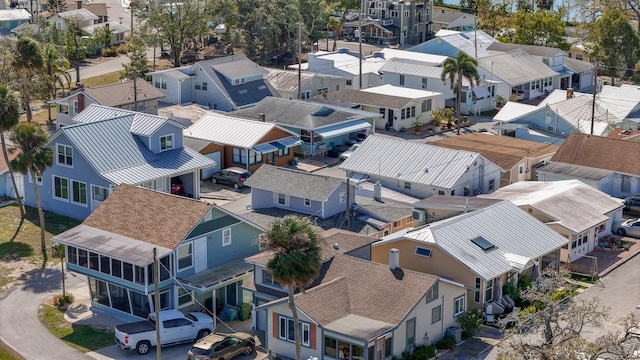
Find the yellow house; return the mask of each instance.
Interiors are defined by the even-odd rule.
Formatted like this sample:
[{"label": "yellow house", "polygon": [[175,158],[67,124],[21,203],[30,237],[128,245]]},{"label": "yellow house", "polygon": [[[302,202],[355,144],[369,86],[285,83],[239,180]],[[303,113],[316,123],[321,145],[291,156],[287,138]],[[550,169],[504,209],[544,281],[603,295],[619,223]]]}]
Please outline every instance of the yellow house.
[{"label": "yellow house", "polygon": [[517,283],[519,275],[536,276],[540,270],[550,266],[557,268],[559,263],[560,249],[567,244],[568,240],[513,204],[505,201],[473,211],[409,230],[389,235],[372,245],[372,262],[389,263],[389,252],[395,248],[399,253],[399,266],[404,269],[408,269],[436,275],[464,285],[467,290],[470,308],[481,308],[487,301],[500,301],[502,286],[507,281]]}]

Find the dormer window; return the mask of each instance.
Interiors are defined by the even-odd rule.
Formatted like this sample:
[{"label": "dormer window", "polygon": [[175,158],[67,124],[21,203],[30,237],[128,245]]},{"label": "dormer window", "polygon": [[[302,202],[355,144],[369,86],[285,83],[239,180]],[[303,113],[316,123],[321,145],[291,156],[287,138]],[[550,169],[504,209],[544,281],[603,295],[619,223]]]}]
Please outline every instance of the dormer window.
[{"label": "dormer window", "polygon": [[160,150],[162,151],[169,150],[173,149],[173,134],[168,134],[170,135],[161,136],[160,139]]},{"label": "dormer window", "polygon": [[237,85],[244,84],[246,82],[246,78],[241,78],[237,79],[234,79],[233,81],[233,85]]}]

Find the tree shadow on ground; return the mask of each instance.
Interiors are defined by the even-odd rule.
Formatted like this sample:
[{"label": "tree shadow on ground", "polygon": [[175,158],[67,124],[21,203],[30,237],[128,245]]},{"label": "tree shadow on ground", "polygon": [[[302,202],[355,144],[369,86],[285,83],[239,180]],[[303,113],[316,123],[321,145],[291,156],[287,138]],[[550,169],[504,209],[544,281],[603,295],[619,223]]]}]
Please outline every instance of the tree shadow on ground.
[{"label": "tree shadow on ground", "polygon": [[45,268],[41,268],[32,270],[22,275],[20,278],[23,282],[23,290],[32,292],[33,293],[44,293],[56,290],[61,290],[61,273],[59,269]]}]

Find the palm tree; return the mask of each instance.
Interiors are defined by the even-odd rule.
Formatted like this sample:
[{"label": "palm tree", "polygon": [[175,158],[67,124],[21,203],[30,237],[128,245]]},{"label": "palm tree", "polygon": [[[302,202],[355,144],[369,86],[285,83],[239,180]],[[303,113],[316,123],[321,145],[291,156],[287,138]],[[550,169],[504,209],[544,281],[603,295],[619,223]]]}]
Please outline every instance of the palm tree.
[{"label": "palm tree", "polygon": [[[52,100],[57,98],[57,87],[60,86],[64,94],[65,85],[71,86],[71,75],[66,71],[69,66],[69,62],[59,54],[56,46],[50,43],[45,43],[42,49],[43,63],[43,70],[47,79],[47,87]],[[48,113],[48,124],[52,125],[51,105],[47,103]]]},{"label": "palm tree", "polygon": [[464,77],[469,83],[471,88],[479,84],[480,79],[477,69],[478,63],[476,59],[462,51],[459,51],[454,58],[448,58],[443,62],[442,67],[441,80],[444,82],[449,79],[451,87],[456,95],[456,109],[457,133],[460,134],[460,121],[461,117],[460,110],[462,87],[462,81]]},{"label": "palm tree", "polygon": [[[6,164],[9,164],[7,148],[5,141],[5,133],[18,124],[20,115],[19,114],[19,105],[17,100],[12,92],[7,89],[4,85],[0,85],[0,142],[4,159]],[[18,192],[18,188],[15,179],[13,171],[11,167],[9,167],[9,173],[12,181],[20,211],[21,217],[23,220],[25,218],[25,214],[21,196]]]},{"label": "palm tree", "polygon": [[289,306],[294,320],[294,335],[297,360],[301,360],[301,347],[300,326],[294,300],[294,294],[296,286],[304,293],[304,287],[310,285],[318,276],[322,264],[321,251],[321,236],[318,228],[313,225],[309,219],[296,216],[289,215],[277,220],[259,237],[260,246],[267,251],[274,251],[274,256],[267,264],[267,269],[271,271],[274,278],[282,285],[286,285],[288,289]]},{"label": "palm tree", "polygon": [[41,248],[44,259],[47,259],[46,251],[45,232],[45,222],[43,210],[41,204],[36,177],[37,175],[41,176],[47,168],[52,165],[54,156],[53,149],[46,146],[48,142],[48,136],[45,130],[36,124],[27,122],[23,122],[13,127],[12,132],[9,138],[13,143],[14,148],[10,149],[10,153],[19,150],[18,154],[10,163],[9,167],[30,177],[34,187],[34,191],[39,217],[41,232]]},{"label": "palm tree", "polygon": [[15,55],[12,64],[12,68],[16,70],[16,72],[20,74],[21,82],[21,95],[23,106],[25,109],[28,123],[32,120],[32,114],[30,106],[31,95],[30,97],[32,75],[37,73],[43,68],[43,57],[38,43],[34,40],[24,36],[17,41],[15,51]]}]

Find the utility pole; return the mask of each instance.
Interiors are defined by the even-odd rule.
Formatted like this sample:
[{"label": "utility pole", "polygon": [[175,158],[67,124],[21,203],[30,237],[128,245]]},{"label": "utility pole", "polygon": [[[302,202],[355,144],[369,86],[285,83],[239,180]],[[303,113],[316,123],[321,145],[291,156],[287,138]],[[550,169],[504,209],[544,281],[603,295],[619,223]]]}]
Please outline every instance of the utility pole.
[{"label": "utility pole", "polygon": [[136,70],[134,70],[133,78],[134,96],[134,111],[138,111],[137,88],[137,76],[138,71]]},{"label": "utility pole", "polygon": [[594,132],[595,110],[595,105],[597,89],[597,73],[598,65],[596,62],[594,69],[594,74],[593,95],[592,101],[591,116],[591,127],[590,132],[593,136]]},{"label": "utility pole", "polygon": [[346,196],[346,231],[350,231],[350,182],[350,178],[346,178],[346,189],[347,187]]},{"label": "utility pole", "polygon": [[157,248],[153,247],[153,271],[154,293],[154,308],[155,312],[156,332],[156,354],[157,360],[162,360],[161,349],[160,326],[160,321],[159,317],[160,309],[159,288],[158,284],[159,274],[157,254]]},{"label": "utility pole", "polygon": [[358,16],[359,46],[359,88],[357,89],[362,89],[362,36],[363,38],[362,29],[362,22],[363,4],[364,0],[361,0],[359,12]]},{"label": "utility pole", "polygon": [[137,6],[136,0],[131,0],[129,5],[130,15],[130,32],[132,39],[134,36],[134,10],[135,6]]},{"label": "utility pole", "polygon": [[477,11],[476,13],[476,17],[474,21],[474,39],[475,57],[476,61],[478,58],[478,53],[477,46],[478,48],[477,41],[477,22],[478,24],[477,15]]},{"label": "utility pole", "polygon": [[298,77],[298,99],[301,99],[301,50],[302,52],[301,42],[302,24],[300,21],[298,24]]}]

